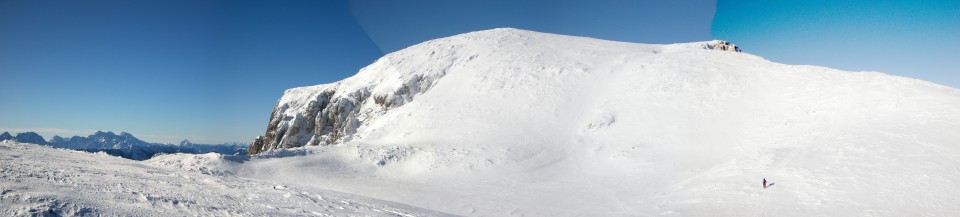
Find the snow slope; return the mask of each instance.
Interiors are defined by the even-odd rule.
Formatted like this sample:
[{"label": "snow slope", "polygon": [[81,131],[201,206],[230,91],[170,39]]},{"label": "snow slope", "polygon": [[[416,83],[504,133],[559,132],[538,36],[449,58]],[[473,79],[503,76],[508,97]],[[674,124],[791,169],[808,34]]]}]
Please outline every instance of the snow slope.
[{"label": "snow slope", "polygon": [[[316,144],[325,146],[270,152],[233,167],[230,172],[242,177],[309,186],[317,186],[461,215],[478,216],[956,216],[960,211],[960,160],[960,91],[923,81],[871,72],[849,72],[820,67],[777,64],[751,54],[705,49],[710,42],[664,45],[624,43],[511,29],[493,29],[429,41],[389,54],[342,82],[288,90],[278,103],[257,152]],[[766,191],[760,187],[763,177],[774,183]]]},{"label": "snow slope", "polygon": [[[181,168],[197,168],[200,166],[173,167],[168,160],[184,154],[161,156],[166,159],[151,159],[148,164],[112,156],[51,148],[32,144],[2,141],[0,145],[0,216],[100,216],[327,216],[441,216],[445,214],[394,203],[309,187],[278,185],[239,178],[224,173],[217,176],[201,174],[212,170],[181,170]],[[216,154],[196,155],[208,160],[178,161],[177,165],[205,165],[196,162],[209,162],[223,158]],[[225,165],[229,163],[221,162],[215,165]]]}]

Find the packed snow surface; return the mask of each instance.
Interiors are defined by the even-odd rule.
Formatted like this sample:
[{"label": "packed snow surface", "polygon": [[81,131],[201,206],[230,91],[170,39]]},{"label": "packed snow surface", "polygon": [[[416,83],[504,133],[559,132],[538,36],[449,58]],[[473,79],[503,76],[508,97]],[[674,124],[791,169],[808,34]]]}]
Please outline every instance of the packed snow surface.
[{"label": "packed snow surface", "polygon": [[[352,77],[337,83],[287,90],[271,120],[280,140],[289,141],[278,149],[315,144],[321,133],[341,132],[342,139],[331,145],[274,151],[234,166],[230,173],[243,177],[304,186],[316,186],[468,216],[957,216],[960,210],[960,136],[960,91],[918,80],[871,72],[849,72],[820,67],[778,64],[750,54],[704,49],[707,42],[665,45],[636,44],[509,29],[495,29],[432,40],[385,56]],[[353,109],[356,113],[323,126],[340,127],[309,130],[316,113],[338,115]],[[349,106],[336,106],[333,111],[318,110],[317,98],[327,100],[350,99]],[[363,96],[390,96],[402,106],[383,106]],[[769,189],[760,186],[763,178],[771,182]]]},{"label": "packed snow surface", "polygon": [[[235,162],[227,162],[218,154],[187,155],[181,154],[158,157],[147,162],[135,161],[103,154],[57,149],[31,144],[3,140],[0,144],[0,216],[231,216],[439,216],[448,215],[400,204],[310,187],[290,186],[250,180],[222,174],[209,173],[216,170],[208,167],[222,168]],[[170,162],[174,158],[184,158],[179,164]]]}]

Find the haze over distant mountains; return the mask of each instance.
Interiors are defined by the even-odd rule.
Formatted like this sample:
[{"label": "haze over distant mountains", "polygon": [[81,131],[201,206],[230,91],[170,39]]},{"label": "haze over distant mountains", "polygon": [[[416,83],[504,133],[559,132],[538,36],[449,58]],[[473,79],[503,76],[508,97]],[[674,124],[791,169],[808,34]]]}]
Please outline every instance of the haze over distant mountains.
[{"label": "haze over distant mountains", "polygon": [[0,141],[7,140],[12,140],[18,142],[42,145],[65,149],[93,152],[103,152],[112,155],[135,160],[146,160],[158,154],[169,153],[191,153],[195,154],[210,153],[218,153],[228,155],[246,155],[247,144],[238,143],[210,144],[195,144],[185,140],[177,144],[152,143],[143,141],[137,138],[130,133],[122,132],[118,134],[108,131],[108,132],[99,131],[86,137],[76,136],[69,138],[55,136],[48,141],[38,134],[33,132],[28,132],[18,133],[15,137],[7,132],[0,134]]}]

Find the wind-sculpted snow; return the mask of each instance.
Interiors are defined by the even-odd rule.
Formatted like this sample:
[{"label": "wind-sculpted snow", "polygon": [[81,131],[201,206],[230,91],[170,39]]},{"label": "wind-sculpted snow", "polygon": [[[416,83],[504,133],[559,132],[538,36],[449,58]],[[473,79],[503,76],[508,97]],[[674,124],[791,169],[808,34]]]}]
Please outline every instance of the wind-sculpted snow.
[{"label": "wind-sculpted snow", "polygon": [[233,175],[233,168],[249,158],[246,156],[227,156],[216,153],[198,154],[193,154],[178,153],[170,154],[160,155],[145,161],[149,165],[157,167],[175,169],[199,173],[208,175],[223,176],[228,176]]},{"label": "wind-sculpted snow", "polygon": [[[102,154],[57,149],[3,140],[0,144],[0,216],[442,216],[447,215],[400,204],[308,187],[301,187],[236,178],[230,174],[216,172],[235,162],[218,162],[225,158],[217,154],[191,155],[186,154],[166,155],[146,162],[134,161]],[[198,168],[208,168],[213,170],[194,170]]]},{"label": "wind-sculpted snow", "polygon": [[[960,181],[960,91],[918,80],[870,72],[849,72],[821,67],[784,65],[745,53],[723,51],[739,49],[728,43],[717,41],[664,45],[635,44],[509,29],[493,29],[429,41],[385,56],[350,78],[337,83],[291,89],[280,100],[257,152],[275,149],[286,149],[255,156],[234,168],[233,175],[255,179],[318,186],[469,216],[955,216],[960,210],[960,189],[952,184]],[[763,190],[763,177],[774,185]]]}]

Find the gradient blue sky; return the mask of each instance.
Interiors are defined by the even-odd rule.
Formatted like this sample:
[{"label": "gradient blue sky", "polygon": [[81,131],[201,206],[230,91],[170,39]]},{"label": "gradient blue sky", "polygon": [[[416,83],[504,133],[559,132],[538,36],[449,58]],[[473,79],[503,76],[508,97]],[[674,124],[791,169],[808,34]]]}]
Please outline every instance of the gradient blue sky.
[{"label": "gradient blue sky", "polygon": [[847,0],[843,1],[823,0],[790,1],[786,0],[756,0],[724,1],[717,2],[717,10],[712,27],[712,35],[717,38],[733,41],[747,52],[778,62],[792,64],[817,65],[851,71],[873,71],[925,80],[956,88],[960,86],[960,0]]},{"label": "gradient blue sky", "polygon": [[349,76],[382,55],[430,39],[484,29],[508,27],[613,40],[646,43],[670,43],[724,39],[740,44],[746,51],[778,62],[827,66],[848,70],[875,70],[958,87],[958,47],[960,15],[956,1],[802,1],[651,1],[510,1],[506,0],[486,1],[302,1],[89,0],[85,1],[7,0],[0,4],[0,131],[37,131],[48,138],[55,134],[66,136],[85,135],[98,130],[126,131],[152,142],[175,142],[185,138],[198,143],[245,142],[263,133],[269,113],[285,88],[334,82]]}]

